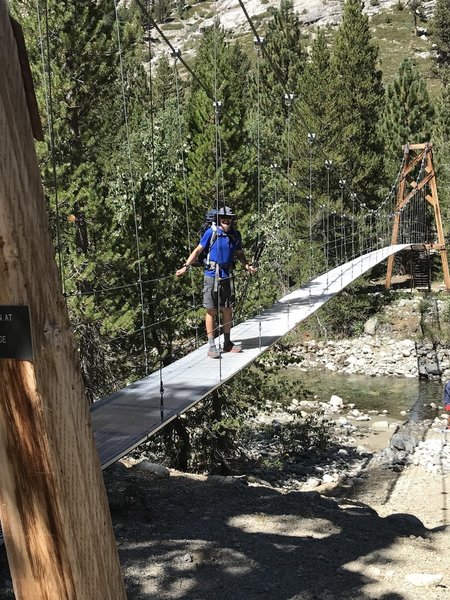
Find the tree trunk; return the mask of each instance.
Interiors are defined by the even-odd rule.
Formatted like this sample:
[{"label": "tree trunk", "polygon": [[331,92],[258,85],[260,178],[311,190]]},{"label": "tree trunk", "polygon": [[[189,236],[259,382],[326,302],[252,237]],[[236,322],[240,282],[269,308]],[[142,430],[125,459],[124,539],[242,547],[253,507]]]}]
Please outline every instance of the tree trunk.
[{"label": "tree trunk", "polygon": [[78,357],[70,327],[64,299],[61,293],[32,135],[16,42],[13,36],[5,2],[0,1],[0,136],[2,147],[0,160],[0,340],[12,335],[7,325],[15,316],[15,307],[28,307],[31,318],[19,336],[31,335],[33,356],[0,354],[0,461],[2,468],[0,483],[0,512],[16,600],[121,600],[125,594],[100,466],[90,424],[89,411],[81,379]]}]

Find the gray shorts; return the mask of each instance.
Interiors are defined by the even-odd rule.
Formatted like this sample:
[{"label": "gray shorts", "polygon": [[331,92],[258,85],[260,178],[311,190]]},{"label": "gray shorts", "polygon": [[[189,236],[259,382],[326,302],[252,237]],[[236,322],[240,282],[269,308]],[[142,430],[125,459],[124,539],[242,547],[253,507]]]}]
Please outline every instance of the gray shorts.
[{"label": "gray shorts", "polygon": [[218,293],[220,293],[220,308],[232,308],[235,301],[234,293],[232,293],[232,288],[230,283],[230,279],[223,279],[218,282],[218,292],[214,291],[214,277],[204,276],[203,297],[203,307],[209,309],[218,309]]}]

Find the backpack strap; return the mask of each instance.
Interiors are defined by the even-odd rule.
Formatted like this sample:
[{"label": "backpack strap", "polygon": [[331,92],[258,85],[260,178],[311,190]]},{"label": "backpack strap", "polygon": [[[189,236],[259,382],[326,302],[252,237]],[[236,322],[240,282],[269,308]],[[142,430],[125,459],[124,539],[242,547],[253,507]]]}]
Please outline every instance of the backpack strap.
[{"label": "backpack strap", "polygon": [[[208,247],[208,252],[205,261],[205,268],[215,270],[214,281],[214,286],[213,291],[217,293],[220,279],[220,264],[215,261],[211,261],[210,256],[211,249],[219,235],[217,225],[213,222],[210,227],[214,230]],[[234,267],[234,262],[227,265],[230,272],[230,285],[232,294],[234,294],[234,275],[233,271]],[[231,238],[235,243],[237,239],[236,231],[232,230],[228,233],[224,235]]]},{"label": "backpack strap", "polygon": [[207,257],[206,255],[205,264],[206,268],[210,268],[211,261],[210,260],[210,255],[211,249],[216,240],[218,235],[216,223],[211,223],[211,227],[213,231],[211,239],[208,248]]}]

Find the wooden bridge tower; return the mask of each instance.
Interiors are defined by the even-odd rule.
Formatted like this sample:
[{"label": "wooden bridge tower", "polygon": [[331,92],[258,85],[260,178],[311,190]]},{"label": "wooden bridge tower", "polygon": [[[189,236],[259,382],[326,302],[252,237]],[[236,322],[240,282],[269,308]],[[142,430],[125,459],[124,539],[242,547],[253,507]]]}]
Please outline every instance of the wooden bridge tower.
[{"label": "wooden bridge tower", "polygon": [[[432,143],[422,143],[420,144],[408,144],[404,146],[405,160],[400,176],[391,244],[394,245],[398,243],[401,213],[400,211],[404,208],[416,193],[428,186],[428,192],[424,198],[432,207],[436,226],[437,243],[424,243],[423,246],[427,251],[438,250],[441,256],[445,286],[447,291],[450,291],[450,278],[448,260],[438,196],[435,172],[433,164]],[[390,288],[391,284],[394,261],[394,254],[388,258],[386,281],[386,288]],[[417,180],[412,176],[420,165],[424,162],[423,176]]]}]

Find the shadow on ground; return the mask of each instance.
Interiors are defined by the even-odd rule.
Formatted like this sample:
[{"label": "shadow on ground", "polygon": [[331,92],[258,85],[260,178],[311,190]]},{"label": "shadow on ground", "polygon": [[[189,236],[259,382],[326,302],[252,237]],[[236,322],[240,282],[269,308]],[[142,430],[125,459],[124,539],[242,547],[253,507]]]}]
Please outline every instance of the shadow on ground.
[{"label": "shadow on ground", "polygon": [[[121,561],[130,600],[158,599],[205,600],[258,599],[293,600],[362,600],[375,597],[366,590],[374,581],[370,570],[380,564],[379,556],[402,538],[428,544],[432,552],[433,535],[415,516],[398,514],[382,519],[369,506],[349,502],[341,508],[334,500],[320,496],[317,492],[292,492],[283,494],[272,488],[247,486],[244,479],[214,478],[207,480],[193,476],[175,475],[165,478],[130,471],[117,473],[118,465],[105,473]],[[383,592],[375,596],[380,600],[402,600],[403,594],[393,586],[392,592]],[[388,568],[397,569],[403,559],[394,557]],[[360,568],[351,565],[355,560]]]}]

